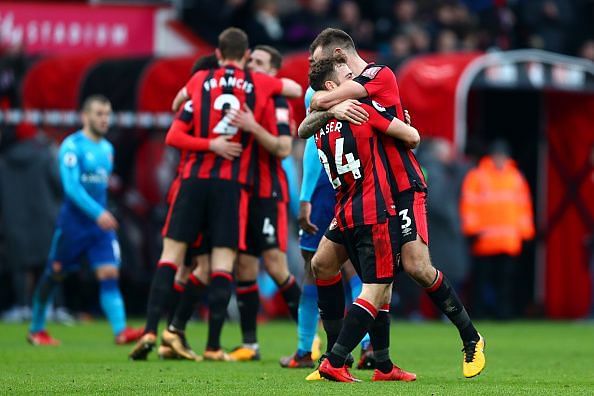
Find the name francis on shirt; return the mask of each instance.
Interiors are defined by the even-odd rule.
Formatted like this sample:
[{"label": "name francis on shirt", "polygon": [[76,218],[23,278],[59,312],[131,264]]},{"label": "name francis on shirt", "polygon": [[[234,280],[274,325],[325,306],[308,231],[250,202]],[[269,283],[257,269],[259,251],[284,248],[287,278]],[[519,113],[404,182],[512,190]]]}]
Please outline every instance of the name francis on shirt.
[{"label": "name francis on shirt", "polygon": [[233,76],[222,76],[218,79],[212,78],[204,82],[203,85],[204,89],[208,92],[212,89],[219,87],[233,87],[244,91],[249,95],[253,90],[253,83],[247,81],[242,78],[238,78]]}]

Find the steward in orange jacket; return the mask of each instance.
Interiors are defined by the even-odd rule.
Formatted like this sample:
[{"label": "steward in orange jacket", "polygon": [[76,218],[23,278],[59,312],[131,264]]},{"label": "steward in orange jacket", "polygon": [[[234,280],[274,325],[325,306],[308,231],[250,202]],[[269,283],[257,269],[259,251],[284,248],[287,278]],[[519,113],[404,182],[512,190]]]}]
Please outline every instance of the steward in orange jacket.
[{"label": "steward in orange jacket", "polygon": [[467,175],[462,186],[461,207],[462,228],[465,235],[473,238],[472,253],[476,256],[484,256],[502,254],[513,256],[518,256],[521,252],[523,241],[533,239],[534,231],[532,205],[529,188],[523,176],[516,166],[514,161],[508,158],[497,158],[497,154],[493,156],[485,156],[479,163],[478,167],[470,171]]}]

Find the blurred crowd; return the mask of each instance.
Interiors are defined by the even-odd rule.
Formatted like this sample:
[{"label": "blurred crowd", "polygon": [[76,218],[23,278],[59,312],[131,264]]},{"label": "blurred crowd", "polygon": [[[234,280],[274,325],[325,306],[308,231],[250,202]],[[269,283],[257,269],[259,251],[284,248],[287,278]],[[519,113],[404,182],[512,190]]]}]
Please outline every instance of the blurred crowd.
[{"label": "blurred crowd", "polygon": [[322,29],[335,26],[348,32],[360,48],[379,51],[382,62],[397,67],[410,56],[433,52],[471,51],[495,48],[506,50],[521,48],[535,48],[583,57],[594,61],[594,2],[588,0],[325,0],[182,0],[177,3],[184,21],[202,37],[212,42],[224,27],[234,25],[244,28],[253,43],[269,44],[285,50],[304,50]]}]

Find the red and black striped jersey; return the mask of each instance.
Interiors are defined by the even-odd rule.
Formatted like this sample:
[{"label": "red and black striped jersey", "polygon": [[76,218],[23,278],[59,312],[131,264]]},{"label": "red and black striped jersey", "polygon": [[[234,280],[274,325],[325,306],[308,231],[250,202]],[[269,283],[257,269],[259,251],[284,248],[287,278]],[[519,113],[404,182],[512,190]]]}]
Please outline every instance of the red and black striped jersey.
[{"label": "red and black striped jersey", "polygon": [[[412,150],[408,149],[402,142],[392,137],[385,135],[381,138],[384,154],[388,163],[388,174],[394,196],[398,193],[414,188],[422,190],[426,189],[426,182],[420,166]],[[358,77],[353,80],[359,83],[366,89],[369,99],[385,109],[388,113],[404,121],[404,115],[396,78],[392,70],[388,66],[373,64],[369,64]]]},{"label": "red and black striped jersey", "polygon": [[362,99],[362,106],[369,114],[369,121],[359,126],[334,119],[329,121],[323,128],[314,135],[320,160],[336,193],[335,217],[338,227],[342,230],[362,225],[371,225],[385,222],[387,217],[395,215],[395,208],[392,193],[389,186],[386,163],[380,153],[381,149],[380,137],[387,131],[393,116],[386,112],[376,110],[369,100]]},{"label": "red and black striped jersey", "polygon": [[195,136],[211,139],[221,135],[230,135],[233,141],[241,143],[244,149],[240,157],[233,160],[227,160],[210,151],[194,153],[191,159],[186,163],[182,174],[183,178],[193,177],[211,179],[233,180],[243,184],[252,184],[253,169],[250,146],[252,136],[231,125],[231,118],[228,112],[232,109],[240,109],[246,104],[253,110],[256,121],[262,122],[269,97],[282,93],[282,83],[280,79],[274,78],[261,73],[254,73],[229,65],[215,69],[200,71],[194,74],[185,87],[193,105],[193,112],[194,132]]},{"label": "red and black striped jersey", "polygon": [[[282,166],[282,162],[280,158],[270,153],[264,148],[254,141],[252,148],[252,156],[255,160],[255,169],[253,181],[253,195],[260,198],[273,198],[283,202],[288,202],[289,198],[287,176]],[[286,98],[280,95],[276,95],[268,101],[265,117],[261,126],[274,136],[292,136],[291,128],[292,114],[290,106]]]}]

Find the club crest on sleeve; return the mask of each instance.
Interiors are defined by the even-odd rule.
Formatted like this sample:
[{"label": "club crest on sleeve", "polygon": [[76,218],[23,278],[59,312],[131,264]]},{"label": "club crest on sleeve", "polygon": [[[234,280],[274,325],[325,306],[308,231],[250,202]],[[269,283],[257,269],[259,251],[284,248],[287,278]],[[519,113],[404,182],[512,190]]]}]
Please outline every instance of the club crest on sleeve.
[{"label": "club crest on sleeve", "polygon": [[376,77],[376,76],[382,68],[383,67],[375,66],[373,67],[371,67],[363,71],[362,76],[368,78],[368,79],[372,79]]},{"label": "club crest on sleeve", "polygon": [[276,109],[276,114],[277,122],[280,123],[289,123],[289,110],[285,108],[278,108],[280,109]]},{"label": "club crest on sleeve", "polygon": [[63,159],[63,163],[68,167],[74,167],[77,163],[77,157],[75,153],[71,152],[68,152],[64,154]]}]

